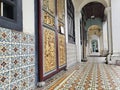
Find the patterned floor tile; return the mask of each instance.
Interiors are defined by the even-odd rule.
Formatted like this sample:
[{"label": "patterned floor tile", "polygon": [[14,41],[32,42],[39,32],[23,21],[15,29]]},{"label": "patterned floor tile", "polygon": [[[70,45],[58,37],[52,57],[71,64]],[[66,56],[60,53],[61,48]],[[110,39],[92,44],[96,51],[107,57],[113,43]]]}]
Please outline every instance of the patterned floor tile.
[{"label": "patterned floor tile", "polygon": [[56,79],[56,78],[50,81],[47,80],[46,83],[50,82],[49,84],[42,88],[36,89],[39,90],[120,90],[120,65],[119,67],[114,65],[106,65],[105,63],[95,62],[85,62],[87,63],[82,63],[78,64],[72,68],[70,69],[66,72],[65,72],[60,76]]}]

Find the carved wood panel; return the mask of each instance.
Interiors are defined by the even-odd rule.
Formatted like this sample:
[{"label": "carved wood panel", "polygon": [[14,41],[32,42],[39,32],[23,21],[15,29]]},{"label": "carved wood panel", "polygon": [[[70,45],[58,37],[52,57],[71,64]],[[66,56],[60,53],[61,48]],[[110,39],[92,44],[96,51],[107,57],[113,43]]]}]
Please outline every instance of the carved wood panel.
[{"label": "carved wood panel", "polygon": [[60,34],[58,36],[58,45],[59,51],[58,49],[59,53],[59,66],[65,65],[66,63],[66,52],[65,54],[66,50],[65,41],[65,36]]},{"label": "carved wood panel", "polygon": [[55,21],[54,17],[49,14],[49,13],[44,11],[43,14],[44,19],[43,17],[43,23],[48,25],[52,27],[56,26],[55,25]]},{"label": "carved wood panel", "polygon": [[55,32],[46,28],[44,28],[44,47],[43,45],[44,49],[44,55],[43,53],[44,57],[44,66],[43,64],[44,68],[44,73],[47,73],[55,69],[56,69],[56,51],[55,38]]}]

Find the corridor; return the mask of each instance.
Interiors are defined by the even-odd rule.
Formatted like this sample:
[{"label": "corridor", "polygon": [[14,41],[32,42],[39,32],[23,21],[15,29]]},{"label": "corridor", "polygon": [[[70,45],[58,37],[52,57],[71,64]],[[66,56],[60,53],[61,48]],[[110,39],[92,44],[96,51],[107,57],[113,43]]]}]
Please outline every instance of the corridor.
[{"label": "corridor", "polygon": [[[71,68],[67,71],[63,71],[49,79],[48,81],[47,79],[48,85],[44,87],[44,89],[42,88],[42,90],[116,90],[120,90],[120,71],[119,73],[120,68],[119,66],[111,65],[106,65],[104,62],[104,58],[102,57],[89,57],[88,60],[89,58],[88,62],[84,62],[77,64]],[[41,89],[37,89],[40,90],[41,90]]]}]

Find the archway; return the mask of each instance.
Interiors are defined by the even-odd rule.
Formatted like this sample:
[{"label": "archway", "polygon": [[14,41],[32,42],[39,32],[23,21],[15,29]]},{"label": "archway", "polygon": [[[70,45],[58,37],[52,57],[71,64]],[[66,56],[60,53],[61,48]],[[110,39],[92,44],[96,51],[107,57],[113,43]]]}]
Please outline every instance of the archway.
[{"label": "archway", "polygon": [[104,1],[104,6],[102,1],[102,3],[98,2],[94,1],[96,2],[91,2],[86,4],[81,10],[81,16],[82,14],[81,23],[81,28],[82,32],[81,30],[82,34],[81,32],[82,37],[81,42],[82,40],[82,47],[83,55],[82,53],[83,57],[82,55],[83,60],[88,56],[96,52],[97,53],[99,53],[96,55],[102,55],[103,49],[104,46],[102,45],[103,41],[103,32],[102,34],[103,23],[106,19],[105,15],[104,14],[105,7],[107,7],[107,3],[106,5]]}]

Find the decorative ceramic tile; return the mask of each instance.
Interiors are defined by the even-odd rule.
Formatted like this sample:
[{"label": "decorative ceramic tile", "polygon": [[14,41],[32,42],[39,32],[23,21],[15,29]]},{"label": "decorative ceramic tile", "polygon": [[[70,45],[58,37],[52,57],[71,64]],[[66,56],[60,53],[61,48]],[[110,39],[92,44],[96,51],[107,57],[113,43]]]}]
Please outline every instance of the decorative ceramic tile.
[{"label": "decorative ceramic tile", "polygon": [[9,85],[5,86],[0,87],[0,90],[9,90]]},{"label": "decorative ceramic tile", "polygon": [[10,90],[21,90],[21,81],[20,81],[10,84]]},{"label": "decorative ceramic tile", "polygon": [[14,31],[8,29],[2,28],[0,28],[0,90],[29,90],[33,89],[34,86],[35,88],[35,75],[34,77],[35,71],[35,53],[34,40],[34,36],[20,32]]},{"label": "decorative ceramic tile", "polygon": [[28,67],[24,67],[26,68],[21,68],[21,78],[25,78],[25,77],[29,76],[28,70],[29,72]]},{"label": "decorative ceramic tile", "polygon": [[10,64],[11,68],[11,69],[20,68],[21,64],[21,57],[17,56],[19,57],[13,56],[15,57],[11,57],[11,66]]},{"label": "decorative ceramic tile", "polygon": [[5,86],[9,84],[9,70],[8,72],[0,73],[0,87],[1,87]]},{"label": "decorative ceramic tile", "polygon": [[10,66],[10,62],[11,58],[0,58],[0,72],[2,72],[8,70],[9,70]]},{"label": "decorative ceramic tile", "polygon": [[29,35],[28,38],[28,44],[35,44],[35,37],[31,35]]},{"label": "decorative ceramic tile", "polygon": [[34,54],[35,52],[34,48],[36,47],[33,45],[29,45],[28,50],[29,55],[30,54]]},{"label": "decorative ceramic tile", "polygon": [[10,56],[11,54],[11,50],[10,52],[11,46],[11,44],[0,44],[0,54],[1,58],[3,56]]},{"label": "decorative ceramic tile", "polygon": [[29,56],[22,56],[21,59],[21,68],[23,66],[27,66],[29,62],[28,63],[29,59],[28,60]]},{"label": "decorative ceramic tile", "polygon": [[6,42],[10,42],[11,40],[11,30],[3,28],[0,27],[0,43]]},{"label": "decorative ceramic tile", "polygon": [[31,88],[30,86],[28,90],[35,90],[35,86],[32,86]]},{"label": "decorative ceramic tile", "polygon": [[33,65],[34,66],[29,66],[29,75],[34,75],[35,73],[35,66]]},{"label": "decorative ceramic tile", "polygon": [[29,87],[32,87],[36,85],[34,85],[35,83],[35,75],[34,75],[30,77],[29,78]]},{"label": "decorative ceramic tile", "polygon": [[18,70],[11,70],[10,83],[11,81],[11,83],[16,81],[17,80],[21,79],[21,69],[16,69]]},{"label": "decorative ceramic tile", "polygon": [[21,49],[20,44],[11,44],[11,52],[12,50],[11,54],[14,55],[20,55],[21,53],[20,47]]},{"label": "decorative ceramic tile", "polygon": [[30,56],[29,57],[28,59],[29,65],[35,64],[35,60],[34,55]]},{"label": "decorative ceramic tile", "polygon": [[28,87],[28,82],[29,84],[28,79],[28,78],[21,80],[21,90],[26,90]]},{"label": "decorative ceramic tile", "polygon": [[29,35],[24,33],[21,33],[21,43],[26,43],[27,44],[29,39],[28,38]]},{"label": "decorative ceramic tile", "polygon": [[17,31],[11,31],[11,39],[12,43],[20,43],[21,41],[21,33]]},{"label": "decorative ceramic tile", "polygon": [[28,54],[29,45],[26,45],[22,44],[21,47],[21,55],[25,55]]}]

